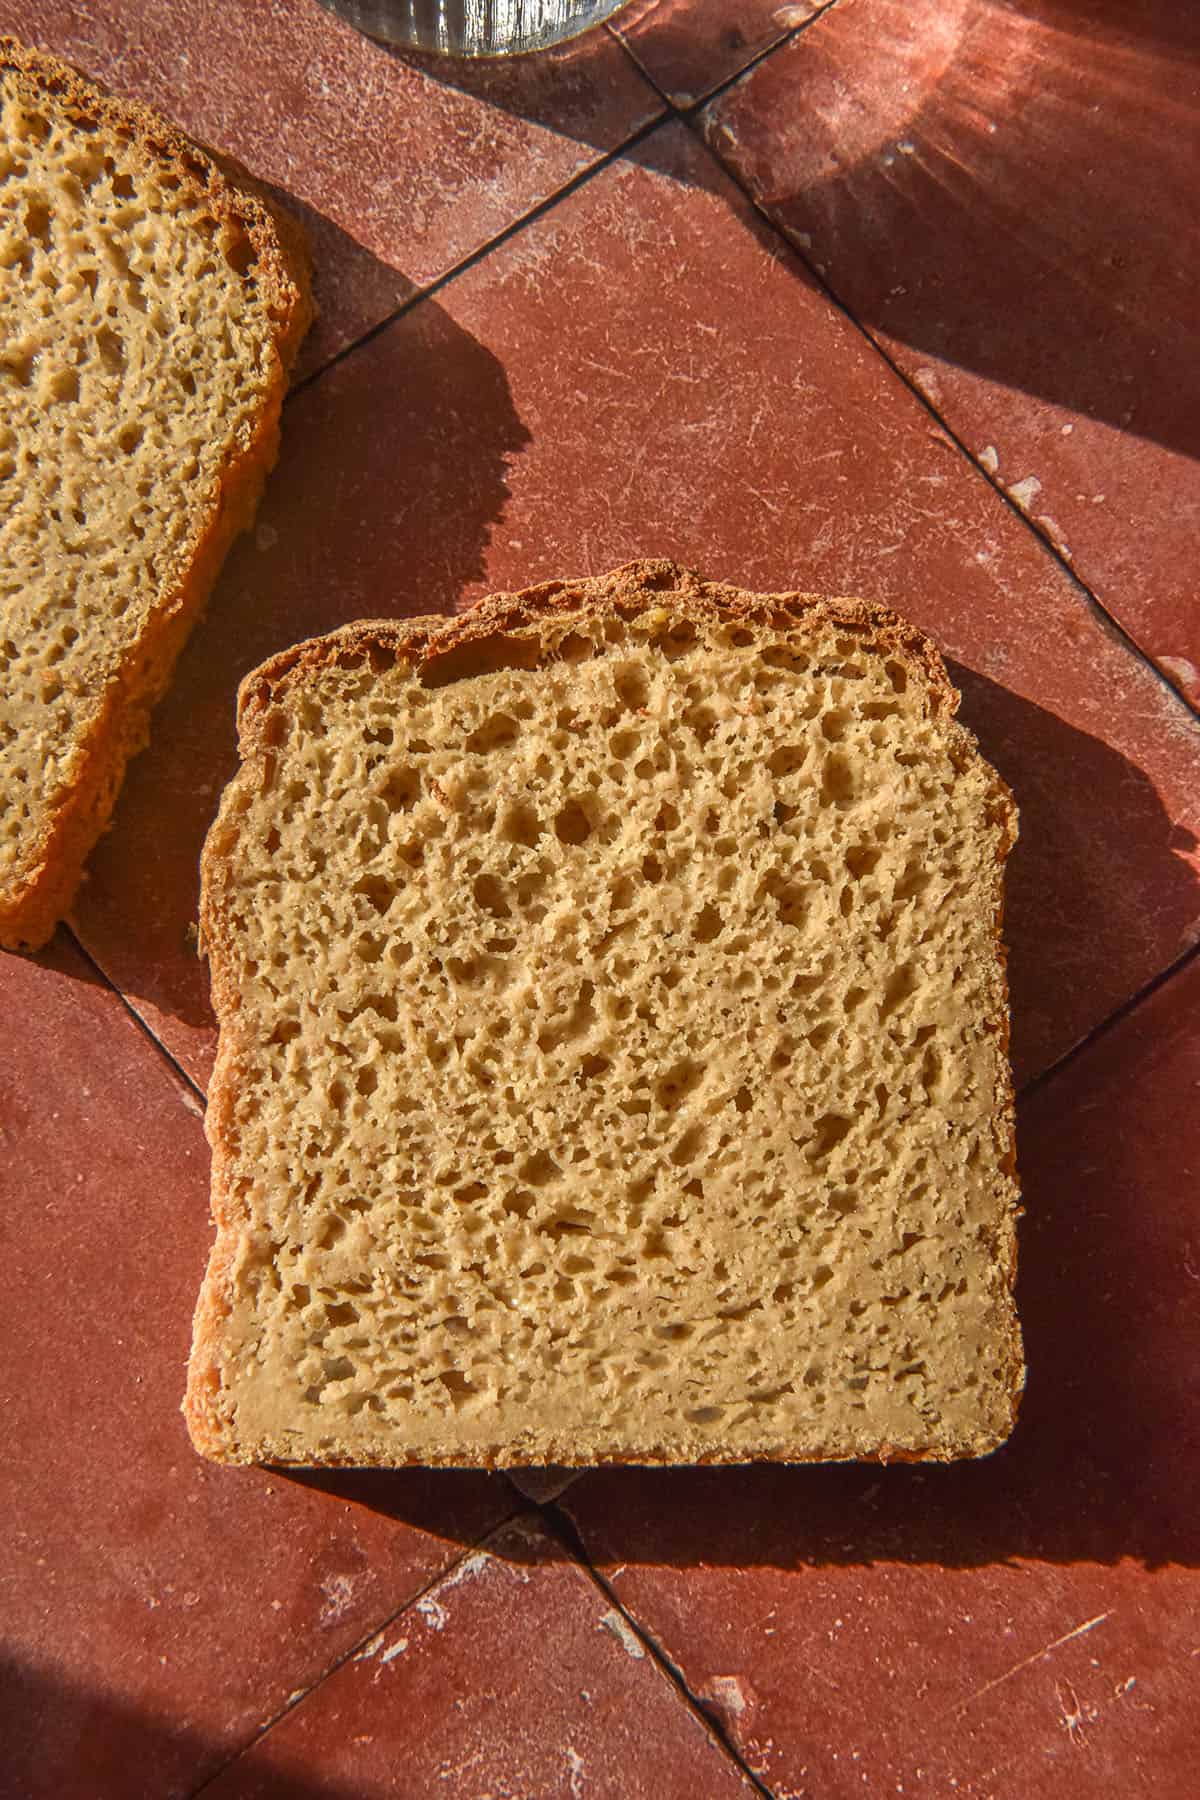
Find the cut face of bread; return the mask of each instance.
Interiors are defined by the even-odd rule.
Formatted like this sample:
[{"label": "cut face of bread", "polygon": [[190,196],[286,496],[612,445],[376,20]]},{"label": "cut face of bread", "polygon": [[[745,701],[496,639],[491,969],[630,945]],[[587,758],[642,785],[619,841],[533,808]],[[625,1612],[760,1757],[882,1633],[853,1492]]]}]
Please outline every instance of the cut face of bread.
[{"label": "cut face of bread", "polygon": [[197,1448],[223,1461],[510,1464],[971,1456],[993,1449],[1010,1431],[1023,1376],[1012,1297],[1016,1212],[1004,975],[997,934],[1003,863],[1016,823],[1007,791],[951,715],[957,702],[935,650],[894,616],[857,602],[738,594],[663,563],[640,563],[603,578],[497,597],[460,619],[360,625],[298,647],[246,680],[239,708],[243,758],[205,849],[202,921],[222,1034],[208,1113],[217,1239],[199,1305],[186,1411]]},{"label": "cut face of bread", "polygon": [[126,762],[145,740],[148,716],[234,534],[249,521],[275,450],[286,371],[310,316],[306,275],[290,229],[202,153],[149,111],[111,99],[56,61],[0,38],[0,492],[4,550],[0,564],[0,945],[35,947],[46,939],[71,899],[84,859],[109,816]]}]

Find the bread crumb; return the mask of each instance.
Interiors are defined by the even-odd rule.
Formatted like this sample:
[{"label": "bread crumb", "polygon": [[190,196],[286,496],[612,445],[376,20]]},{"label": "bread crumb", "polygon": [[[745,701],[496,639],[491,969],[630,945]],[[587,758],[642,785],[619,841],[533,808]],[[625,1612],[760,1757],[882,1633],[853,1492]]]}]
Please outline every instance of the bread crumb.
[{"label": "bread crumb", "polygon": [[609,1610],[603,1614],[596,1629],[604,1629],[613,1635],[632,1659],[641,1660],[645,1655],[645,1648],[624,1616],[616,1610]]}]

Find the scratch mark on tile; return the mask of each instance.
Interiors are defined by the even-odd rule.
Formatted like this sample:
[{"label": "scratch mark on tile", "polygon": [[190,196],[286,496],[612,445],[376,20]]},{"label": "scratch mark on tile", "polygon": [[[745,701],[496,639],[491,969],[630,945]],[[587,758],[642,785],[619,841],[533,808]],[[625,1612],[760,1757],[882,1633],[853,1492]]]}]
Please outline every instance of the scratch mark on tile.
[{"label": "scratch mark on tile", "polygon": [[1112,1614],[1111,1610],[1083,1622],[983,1685],[950,1710],[956,1716],[960,1714],[969,1706],[1022,1671],[1047,1657],[1067,1643],[1088,1633],[1106,1621]]},{"label": "scratch mark on tile", "polygon": [[567,1745],[565,1750],[569,1771],[570,1792],[573,1800],[581,1800],[583,1790],[580,1784],[585,1772],[585,1763],[573,1746]]},{"label": "scratch mark on tile", "polygon": [[1080,1749],[1088,1747],[1084,1723],[1090,1724],[1097,1717],[1097,1709],[1087,1702],[1081,1703],[1073,1686],[1068,1680],[1055,1684],[1055,1692],[1062,1716],[1059,1723],[1067,1731],[1073,1745]]},{"label": "scratch mark on tile", "polygon": [[765,510],[774,516],[780,516],[781,508],[771,500],[760,490],[747,485],[746,491],[759,501]]}]

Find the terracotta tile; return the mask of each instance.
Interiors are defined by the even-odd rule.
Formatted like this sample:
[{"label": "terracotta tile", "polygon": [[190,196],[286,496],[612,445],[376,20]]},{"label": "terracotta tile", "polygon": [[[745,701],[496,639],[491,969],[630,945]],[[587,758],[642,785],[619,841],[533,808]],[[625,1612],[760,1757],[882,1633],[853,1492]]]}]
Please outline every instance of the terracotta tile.
[{"label": "terracotta tile", "polygon": [[357,33],[310,0],[181,0],[167,8],[148,0],[127,0],[120,6],[82,9],[66,0],[0,0],[0,27],[55,50],[111,88],[152,102],[200,140],[224,148],[301,210],[313,234],[321,318],[306,345],[299,373],[310,370],[558,190],[662,110],[661,101],[608,34],[600,31],[540,57],[476,76],[441,61],[420,67]]},{"label": "terracotta tile", "polygon": [[1194,547],[1200,524],[1200,372],[1195,354],[1194,268],[1200,255],[1200,12],[1168,1],[1079,0],[859,0],[835,7],[717,102],[706,118],[707,139],[967,444],[1164,672],[1200,707],[1200,612],[1195,603]]},{"label": "terracotta tile", "polygon": [[1008,912],[1018,1072],[1040,1070],[1184,950],[1200,920],[1195,841],[1200,809],[1200,741],[1179,701],[1105,628],[1070,580],[765,228],[682,127],[672,126],[591,181],[317,381],[288,407],[283,458],[270,486],[256,540],[239,548],[156,720],[152,749],[135,764],[77,913],[89,948],[191,1070],[203,1074],[212,1048],[204,975],[184,940],[196,903],[196,857],[221,784],[233,768],[232,701],[239,676],[272,650],[356,616],[448,609],[493,588],[611,566],[639,553],[662,553],[750,587],[797,586],[877,596],[913,615],[955,658],[966,693],[965,716],[1014,788],[1023,809],[1023,838],[1011,865]]},{"label": "terracotta tile", "polygon": [[1196,1170],[1200,1163],[1200,958],[1034,1092],[1022,1108],[1021,1150],[1027,1201],[1020,1293],[1031,1375],[1022,1417],[1010,1447],[980,1465],[941,1469],[787,1469],[587,1474],[562,1502],[621,1600],[680,1668],[691,1690],[717,1706],[735,1746],[774,1791],[816,1796],[903,1792],[1091,1797],[1192,1793],[1200,1684],[1195,1625],[1200,1596],[1199,1439],[1196,1432]]},{"label": "terracotta tile", "polygon": [[736,4],[734,0],[631,0],[608,25],[658,87],[677,107],[688,108],[734,76],[756,57],[817,16],[831,0],[750,0],[750,4]]},{"label": "terracotta tile", "polygon": [[3,1252],[9,1298],[0,1318],[0,1409],[5,1437],[0,1506],[6,1529],[0,1633],[6,1676],[0,1703],[5,1792],[29,1800],[122,1800],[134,1791],[166,1796],[189,1794],[302,1689],[514,1507],[509,1489],[482,1475],[329,1479],[321,1488],[266,1471],[220,1471],[192,1453],[179,1412],[192,1311],[208,1247],[207,1166],[198,1102],[63,934],[40,960],[0,957],[0,1016],[11,1023],[0,1070],[0,1124]]},{"label": "terracotta tile", "polygon": [[446,1800],[477,1800],[481,1795],[546,1796],[620,1795],[623,1800],[688,1800],[697,1793],[716,1800],[753,1794],[752,1786],[691,1710],[596,1584],[533,1527],[525,1524],[464,1561],[233,1765],[210,1790],[211,1800],[301,1800],[302,1796],[446,1795]]}]

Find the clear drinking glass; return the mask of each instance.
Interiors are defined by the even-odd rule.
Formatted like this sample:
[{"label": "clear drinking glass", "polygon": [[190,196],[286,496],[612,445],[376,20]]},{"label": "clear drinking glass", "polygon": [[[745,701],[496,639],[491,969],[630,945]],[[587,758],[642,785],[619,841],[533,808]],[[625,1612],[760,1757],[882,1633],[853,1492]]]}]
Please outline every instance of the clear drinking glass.
[{"label": "clear drinking glass", "polygon": [[611,16],[626,0],[320,0],[322,4],[368,35],[411,49],[464,57],[501,57],[539,50],[564,41]]}]

